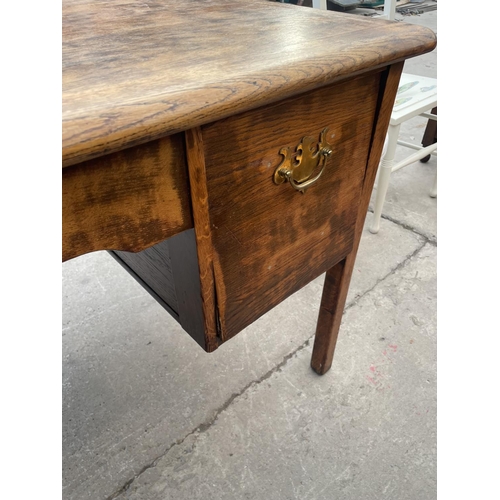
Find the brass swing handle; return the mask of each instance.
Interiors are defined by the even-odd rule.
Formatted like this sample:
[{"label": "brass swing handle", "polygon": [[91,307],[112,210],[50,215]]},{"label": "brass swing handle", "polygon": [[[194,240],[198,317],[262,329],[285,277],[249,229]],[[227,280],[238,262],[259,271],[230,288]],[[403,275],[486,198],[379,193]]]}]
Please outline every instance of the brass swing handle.
[{"label": "brass swing handle", "polygon": [[[276,169],[274,175],[274,183],[279,184],[288,181],[293,188],[298,191],[304,193],[306,189],[310,187],[316,183],[322,175],[325,169],[328,157],[332,155],[332,147],[326,140],[328,129],[326,128],[321,132],[319,144],[314,148],[314,140],[310,137],[304,137],[296,148],[295,152],[291,152],[289,147],[282,148],[279,153],[285,157],[282,162]],[[312,178],[310,176],[320,167],[319,173]]]},{"label": "brass swing handle", "polygon": [[328,148],[323,148],[320,152],[322,165],[319,173],[315,177],[304,182],[297,182],[294,180],[292,171],[285,168],[281,168],[278,170],[278,174],[289,182],[294,189],[298,191],[303,192],[309,187],[316,183],[319,179],[323,173],[325,169],[328,157],[332,155],[332,150]]}]

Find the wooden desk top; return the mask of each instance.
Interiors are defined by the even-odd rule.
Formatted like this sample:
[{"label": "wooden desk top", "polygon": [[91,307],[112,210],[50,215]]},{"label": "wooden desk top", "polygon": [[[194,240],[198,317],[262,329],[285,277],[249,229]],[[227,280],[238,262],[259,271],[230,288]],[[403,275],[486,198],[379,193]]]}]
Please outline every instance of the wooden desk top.
[{"label": "wooden desk top", "polygon": [[422,27],[260,0],[155,0],[142,2],[129,0],[63,0],[63,136],[62,147],[63,167],[143,143],[329,84],[346,77],[430,51],[436,44],[434,32]]}]

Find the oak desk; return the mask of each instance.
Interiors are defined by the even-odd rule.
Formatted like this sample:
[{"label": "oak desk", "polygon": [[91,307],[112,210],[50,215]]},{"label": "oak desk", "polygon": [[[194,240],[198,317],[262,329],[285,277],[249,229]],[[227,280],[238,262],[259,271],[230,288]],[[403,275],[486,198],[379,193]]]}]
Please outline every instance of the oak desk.
[{"label": "oak desk", "polygon": [[432,50],[436,43],[434,32],[422,27],[259,0],[158,0],[142,2],[127,0],[63,0],[63,261],[95,250],[108,250],[167,309],[205,350],[211,351],[319,275],[326,272],[311,367],[321,375],[330,368],[341,317],[370,196],[404,60]]}]

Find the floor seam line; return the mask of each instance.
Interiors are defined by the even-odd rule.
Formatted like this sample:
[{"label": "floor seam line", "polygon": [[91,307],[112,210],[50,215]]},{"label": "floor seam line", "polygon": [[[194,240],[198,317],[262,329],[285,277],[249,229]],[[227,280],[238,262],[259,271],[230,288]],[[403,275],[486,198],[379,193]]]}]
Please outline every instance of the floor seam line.
[{"label": "floor seam line", "polygon": [[[429,241],[430,243],[437,244],[437,237],[430,237],[418,231],[417,229],[410,225],[401,221],[384,214],[381,214],[381,219],[387,220],[393,223],[422,237]],[[368,212],[373,214],[374,213],[373,209],[368,209]]]},{"label": "floor seam line", "polygon": [[[155,467],[160,460],[173,448],[180,445],[191,436],[195,436],[205,432],[211,427],[222,413],[229,408],[231,404],[253,386],[259,385],[276,373],[301,351],[310,345],[311,341],[315,338],[315,333],[290,353],[285,356],[278,364],[256,380],[250,382],[239,391],[233,394],[218,408],[214,412],[212,418],[198,425],[181,439],[179,439],[166,448],[165,451],[144,467],[132,478],[125,482],[125,484],[105,499],[108,500],[114,500],[127,491],[133,483],[137,479],[145,472],[150,469]],[[419,253],[427,244],[433,244],[433,242],[427,239],[424,235],[419,235],[424,238],[422,244],[375,283],[372,287],[356,297],[344,307],[343,315],[351,308],[357,304],[361,299],[372,291],[381,283],[407,265],[413,257]]]},{"label": "floor seam line", "polygon": [[433,242],[424,237],[424,240],[419,247],[418,247],[402,261],[393,268],[384,276],[376,281],[376,283],[369,289],[364,292],[360,295],[355,297],[353,301],[346,305],[344,309],[344,313],[359,302],[359,300],[372,291],[381,283],[394,274],[399,270],[406,266],[413,257],[417,254],[428,244],[433,245]]},{"label": "floor seam line", "polygon": [[206,432],[215,422],[221,413],[223,413],[232,403],[236,399],[243,395],[250,387],[258,385],[269,378],[281,368],[293,357],[299,352],[308,346],[312,337],[310,337],[296,349],[287,355],[274,367],[259,378],[249,383],[237,393],[233,393],[219,408],[215,410],[213,417],[208,421],[202,423],[183,437],[173,443],[160,455],[147,465],[142,468],[136,475],[125,483],[122,487],[106,498],[106,500],[113,500],[129,489],[132,483],[137,479],[145,472],[149,469],[155,467],[158,462],[162,458],[174,447],[180,445],[191,436]]}]

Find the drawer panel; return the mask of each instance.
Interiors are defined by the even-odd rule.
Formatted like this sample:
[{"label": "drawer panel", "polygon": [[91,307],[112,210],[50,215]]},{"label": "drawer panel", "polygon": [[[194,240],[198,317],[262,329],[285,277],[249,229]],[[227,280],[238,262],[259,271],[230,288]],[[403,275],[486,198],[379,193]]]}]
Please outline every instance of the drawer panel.
[{"label": "drawer panel", "polygon": [[[219,333],[222,341],[227,340],[283,300],[344,258],[352,248],[359,198],[364,178],[377,104],[381,72],[362,76],[257,110],[239,115],[202,127],[208,197],[208,209],[213,252],[216,300],[219,318]],[[303,194],[295,190],[287,183],[276,185],[273,180],[274,173],[283,158],[279,151],[286,146],[294,150],[304,136],[308,136],[318,143],[321,132],[328,127],[328,140],[334,153],[329,157],[322,177]]]},{"label": "drawer panel", "polygon": [[183,134],[177,134],[68,167],[62,170],[62,247],[63,261],[97,250],[123,250],[135,252],[142,250],[193,226]]}]

